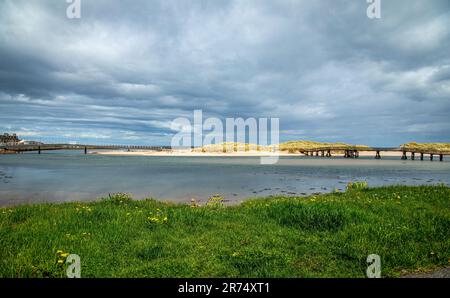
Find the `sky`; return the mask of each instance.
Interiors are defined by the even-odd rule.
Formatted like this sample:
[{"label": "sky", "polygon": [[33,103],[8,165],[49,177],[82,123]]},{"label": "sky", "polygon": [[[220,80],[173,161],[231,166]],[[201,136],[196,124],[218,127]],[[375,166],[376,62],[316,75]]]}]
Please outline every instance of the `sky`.
[{"label": "sky", "polygon": [[68,18],[65,11],[69,5],[65,0],[0,0],[0,132],[16,133],[23,139],[50,142],[74,142],[96,144],[169,145],[175,132],[170,123],[177,117],[193,118],[194,110],[202,110],[204,117],[233,118],[280,118],[280,141],[294,140],[337,141],[376,146],[396,146],[410,141],[427,142],[450,142],[450,0],[381,0],[381,19],[368,19],[366,0],[196,0],[160,1],[138,0],[81,0],[81,18]]}]

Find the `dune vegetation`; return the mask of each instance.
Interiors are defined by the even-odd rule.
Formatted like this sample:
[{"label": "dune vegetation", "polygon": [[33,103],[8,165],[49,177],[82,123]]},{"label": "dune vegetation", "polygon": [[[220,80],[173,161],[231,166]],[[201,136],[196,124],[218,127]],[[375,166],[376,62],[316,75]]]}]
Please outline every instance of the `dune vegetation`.
[{"label": "dune vegetation", "polygon": [[437,152],[435,153],[444,152],[450,152],[450,143],[420,143],[412,142],[410,143],[404,144],[400,147],[402,148],[410,150],[415,150],[418,152]]},{"label": "dune vegetation", "polygon": [[318,149],[325,148],[347,149],[352,150],[362,150],[370,148],[364,145],[351,145],[344,143],[338,142],[336,143],[320,142],[300,140],[298,141],[291,141],[279,144],[279,149],[282,151],[288,151],[292,153],[297,152],[301,152],[304,150]]},{"label": "dune vegetation", "polygon": [[[358,150],[363,151],[366,149],[370,149],[371,147],[364,145],[352,145],[341,142],[319,142],[313,141],[299,140],[297,141],[290,141],[278,144],[278,150],[283,151],[287,151],[290,153],[300,153],[304,151],[311,150],[330,149],[334,151],[351,150]],[[226,143],[206,145],[202,147],[192,149],[193,152],[237,152],[260,151],[274,151],[275,149],[273,145],[267,146],[263,146],[254,144],[231,142],[224,142]],[[399,146],[406,150],[415,150],[418,152],[450,152],[450,143],[421,143],[412,142]]]},{"label": "dune vegetation", "polygon": [[[318,142],[301,140],[299,141],[291,141],[279,144],[278,150],[283,151],[287,151],[291,153],[299,153],[305,150],[317,149],[326,148],[330,148],[356,150],[363,150],[370,147],[363,145],[351,145],[344,143],[334,143]],[[232,142],[226,142],[218,144],[212,144],[192,149],[193,152],[233,152],[266,151],[275,151],[275,145],[265,146],[255,144]]]},{"label": "dune vegetation", "polygon": [[66,268],[65,259],[70,253],[80,255],[82,277],[365,277],[367,255],[377,254],[381,257],[382,277],[396,277],[408,273],[425,271],[448,266],[450,261],[450,188],[443,185],[414,187],[400,186],[368,188],[366,182],[350,184],[347,191],[306,197],[286,197],[280,196],[249,200],[235,206],[223,206],[221,196],[212,197],[207,204],[176,204],[151,200],[134,201],[126,194],[117,194],[97,202],[27,205],[0,209],[0,277],[64,277]]}]

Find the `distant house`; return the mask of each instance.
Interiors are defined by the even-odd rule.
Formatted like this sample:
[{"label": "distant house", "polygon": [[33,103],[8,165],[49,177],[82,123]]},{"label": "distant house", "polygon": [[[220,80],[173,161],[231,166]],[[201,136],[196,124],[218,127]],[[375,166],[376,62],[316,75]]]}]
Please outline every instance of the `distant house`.
[{"label": "distant house", "polygon": [[45,143],[35,141],[23,140],[22,140],[17,144],[22,145],[42,145]]},{"label": "distant house", "polygon": [[2,135],[0,135],[0,145],[4,145],[3,146],[7,145],[11,146],[12,145],[17,145],[21,141],[16,134],[11,134],[5,133]]}]

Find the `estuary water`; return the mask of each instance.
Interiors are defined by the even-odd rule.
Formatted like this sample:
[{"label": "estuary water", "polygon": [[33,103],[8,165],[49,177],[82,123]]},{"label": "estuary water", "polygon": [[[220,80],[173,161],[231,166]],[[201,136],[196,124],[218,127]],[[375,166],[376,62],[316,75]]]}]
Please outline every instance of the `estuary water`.
[{"label": "estuary water", "polygon": [[189,202],[192,197],[203,202],[211,195],[220,194],[230,203],[238,202],[248,198],[260,197],[279,194],[294,196],[331,192],[336,189],[344,190],[347,183],[351,181],[367,181],[370,186],[393,185],[398,184],[415,185],[445,183],[450,185],[450,163],[448,159],[443,161],[402,161],[397,157],[387,157],[377,161],[371,157],[360,157],[359,159],[300,157],[281,157],[276,165],[261,165],[259,157],[172,157],[150,156],[111,156],[59,151],[40,154],[33,153],[14,155],[0,155],[0,206],[7,206],[48,202],[83,201],[93,200],[106,196],[110,193],[121,192],[131,193],[136,199],[151,198],[181,202]]}]

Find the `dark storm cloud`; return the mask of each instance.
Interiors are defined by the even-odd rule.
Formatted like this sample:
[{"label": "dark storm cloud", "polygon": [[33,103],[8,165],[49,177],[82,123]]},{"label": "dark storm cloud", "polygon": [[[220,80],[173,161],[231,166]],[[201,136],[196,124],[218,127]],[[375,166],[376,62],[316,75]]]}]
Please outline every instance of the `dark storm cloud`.
[{"label": "dark storm cloud", "polygon": [[446,0],[416,1],[382,1],[382,20],[371,20],[366,17],[366,0],[310,1],[293,0],[275,1],[102,1],[82,0],[82,19],[67,19],[66,14],[67,3],[63,0],[39,1],[0,1],[0,130],[16,132],[25,138],[52,141],[68,141],[72,140],[108,143],[130,143],[169,144],[171,136],[170,122],[178,116],[192,116],[193,109],[203,109],[205,116],[232,117],[280,117],[282,140],[301,138],[381,145],[396,145],[410,140],[425,141],[448,141],[450,125],[450,3]]}]

